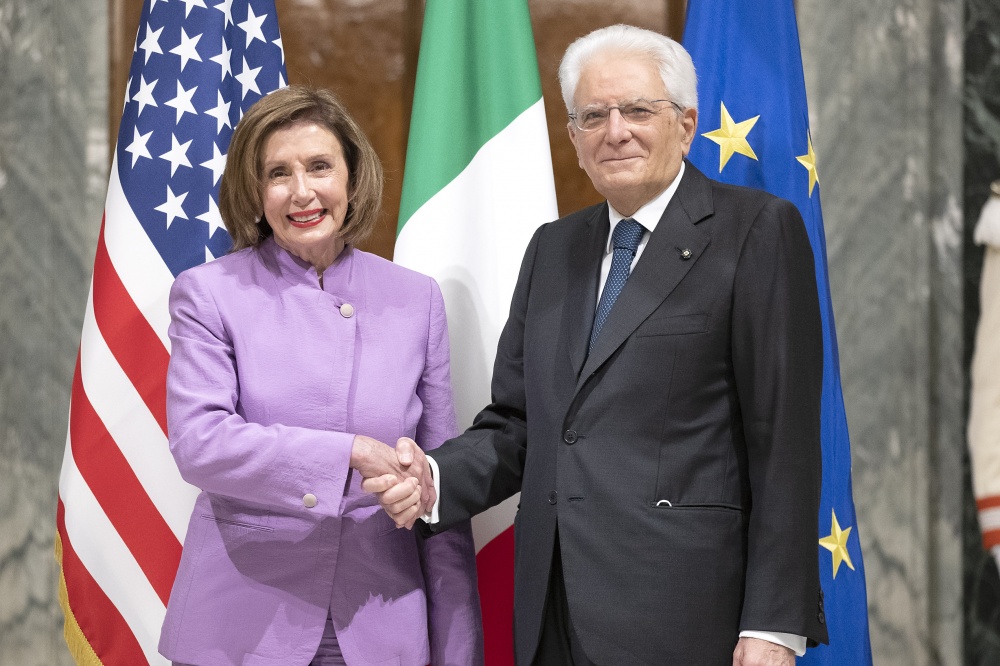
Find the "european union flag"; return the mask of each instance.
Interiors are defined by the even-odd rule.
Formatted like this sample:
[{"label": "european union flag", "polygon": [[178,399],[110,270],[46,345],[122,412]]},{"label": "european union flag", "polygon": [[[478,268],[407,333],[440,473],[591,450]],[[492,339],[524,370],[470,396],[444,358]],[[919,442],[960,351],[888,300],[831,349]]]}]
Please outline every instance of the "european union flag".
[{"label": "european union flag", "polygon": [[872,664],[868,624],[865,578],[852,494],[850,446],[842,395],[836,337],[830,294],[816,157],[810,135],[805,87],[793,0],[689,0],[683,44],[693,57],[699,80],[699,129],[688,158],[701,170],[720,181],[762,189],[793,202],[802,214],[814,253],[824,338],[824,369],[822,403],[823,482],[818,541],[818,563],[831,644],[808,650],[798,663],[861,666]]}]

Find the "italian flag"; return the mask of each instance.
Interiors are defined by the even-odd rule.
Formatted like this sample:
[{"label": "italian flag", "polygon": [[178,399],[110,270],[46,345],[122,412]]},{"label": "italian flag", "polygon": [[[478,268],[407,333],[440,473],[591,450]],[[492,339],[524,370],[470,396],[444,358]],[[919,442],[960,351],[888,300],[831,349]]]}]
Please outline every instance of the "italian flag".
[{"label": "italian flag", "polygon": [[[449,323],[453,385],[460,428],[470,425],[475,414],[490,402],[489,384],[499,335],[505,322],[523,253],[536,227],[558,217],[548,136],[527,0],[428,0],[424,19],[394,258],[395,262],[436,278],[444,293]],[[516,497],[473,519],[488,665],[513,664],[511,626],[513,590],[513,521]]]}]

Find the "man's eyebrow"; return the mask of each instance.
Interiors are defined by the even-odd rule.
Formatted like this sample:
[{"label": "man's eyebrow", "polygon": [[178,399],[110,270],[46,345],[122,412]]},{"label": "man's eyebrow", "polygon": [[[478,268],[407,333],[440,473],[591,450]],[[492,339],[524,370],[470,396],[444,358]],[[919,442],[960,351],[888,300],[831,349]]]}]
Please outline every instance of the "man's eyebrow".
[{"label": "man's eyebrow", "polygon": [[656,98],[648,97],[637,97],[633,98],[618,100],[613,104],[597,103],[587,104],[580,108],[587,108],[615,106],[622,106],[644,102],[651,103]]}]

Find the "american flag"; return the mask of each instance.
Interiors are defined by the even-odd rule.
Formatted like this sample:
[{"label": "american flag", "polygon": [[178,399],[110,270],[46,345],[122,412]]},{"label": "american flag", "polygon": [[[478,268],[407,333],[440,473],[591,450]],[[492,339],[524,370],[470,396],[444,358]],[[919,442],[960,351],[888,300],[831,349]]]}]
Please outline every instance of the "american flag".
[{"label": "american flag", "polygon": [[234,125],[248,108],[262,96],[285,85],[286,74],[274,0],[145,0],[132,60],[72,389],[68,434],[59,487],[56,551],[61,568],[60,602],[64,612],[66,642],[77,664],[129,665],[169,663],[156,653],[160,629],[180,555],[187,524],[197,491],[181,479],[167,447],[165,381],[169,356],[167,295],[172,282],[181,271],[225,253],[231,244],[218,212],[218,187]]}]

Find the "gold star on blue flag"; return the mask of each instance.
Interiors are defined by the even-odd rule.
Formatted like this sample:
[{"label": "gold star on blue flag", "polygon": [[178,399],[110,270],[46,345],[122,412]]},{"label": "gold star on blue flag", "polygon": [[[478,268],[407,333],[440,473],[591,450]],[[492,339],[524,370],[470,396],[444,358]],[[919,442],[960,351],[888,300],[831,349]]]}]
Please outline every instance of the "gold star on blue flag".
[{"label": "gold star on blue flag", "polygon": [[805,155],[797,156],[796,159],[807,171],[809,175],[809,195],[811,198],[815,185],[819,183],[816,160],[816,157],[811,139],[811,136],[807,136],[807,142],[808,150]]},{"label": "gold star on blue flag", "polygon": [[[824,371],[821,408],[823,481],[817,540],[817,564],[824,595],[829,644],[809,649],[798,664],[872,666],[864,569],[851,486],[850,447],[841,387],[835,328],[831,303],[815,153],[809,129],[807,102],[793,0],[689,0],[684,41],[698,72],[699,126],[714,136],[696,135],[688,159],[698,168],[724,182],[758,188],[793,202],[801,213],[813,248],[824,336]],[[751,146],[756,159],[726,159],[724,143],[741,148],[739,133]],[[749,124],[736,131],[735,120],[757,118],[751,135]]]},{"label": "gold star on blue flag", "polygon": [[852,527],[842,528],[836,516],[836,512],[832,511],[832,517],[830,534],[820,539],[819,544],[831,552],[833,577],[835,579],[842,563],[847,565],[851,570],[855,570],[847,547]]},{"label": "gold star on blue flag", "polygon": [[720,161],[719,172],[721,173],[732,156],[738,153],[754,160],[758,159],[747,138],[751,130],[758,120],[759,116],[738,122],[733,119],[722,101],[721,106],[721,126],[717,129],[701,135],[720,145]]}]

